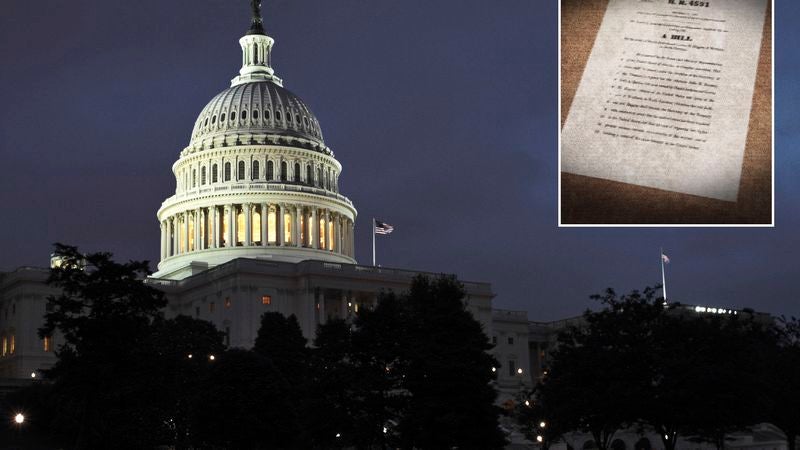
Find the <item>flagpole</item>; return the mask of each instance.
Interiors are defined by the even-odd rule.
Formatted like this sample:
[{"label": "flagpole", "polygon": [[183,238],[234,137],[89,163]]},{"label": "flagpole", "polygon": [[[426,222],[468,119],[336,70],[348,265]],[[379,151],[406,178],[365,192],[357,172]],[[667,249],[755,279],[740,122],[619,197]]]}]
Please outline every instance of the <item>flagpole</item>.
[{"label": "flagpole", "polygon": [[372,221],[372,258],[373,266],[376,266],[375,245],[375,220],[373,216]]},{"label": "flagpole", "polygon": [[664,258],[663,247],[660,249],[661,255],[660,255],[662,274],[662,290],[664,301],[665,303],[667,300],[665,276]]}]

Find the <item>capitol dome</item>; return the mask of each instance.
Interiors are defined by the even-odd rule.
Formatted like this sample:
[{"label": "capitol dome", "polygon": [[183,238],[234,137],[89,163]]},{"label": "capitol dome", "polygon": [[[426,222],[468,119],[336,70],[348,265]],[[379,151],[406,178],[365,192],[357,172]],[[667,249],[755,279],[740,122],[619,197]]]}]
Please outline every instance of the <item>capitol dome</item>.
[{"label": "capitol dome", "polygon": [[319,148],[325,148],[318,121],[306,104],[293,93],[271,81],[258,81],[234,85],[218,94],[207,104],[198,117],[191,135],[191,141],[212,140],[216,137],[238,134],[261,134],[298,138]]},{"label": "capitol dome", "polygon": [[276,76],[271,64],[271,52],[274,40],[264,34],[259,16],[254,16],[250,31],[239,40],[242,51],[242,67],[230,86],[211,99],[196,119],[189,143],[181,152],[172,169],[176,179],[176,192],[163,202],[157,213],[161,228],[161,256],[155,278],[181,279],[239,257],[291,262],[313,259],[337,263],[354,263],[353,229],[356,211],[351,201],[339,192],[339,177],[343,168],[323,141],[319,121],[302,99],[283,87],[283,81]]}]

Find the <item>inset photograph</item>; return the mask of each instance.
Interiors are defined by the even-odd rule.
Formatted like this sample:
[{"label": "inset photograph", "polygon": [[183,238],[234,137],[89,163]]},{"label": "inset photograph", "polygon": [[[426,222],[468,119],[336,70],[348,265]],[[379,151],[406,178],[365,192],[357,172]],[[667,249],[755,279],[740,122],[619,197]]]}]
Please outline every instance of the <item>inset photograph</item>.
[{"label": "inset photograph", "polygon": [[774,224],[773,178],[772,11],[771,0],[728,0],[724,2],[677,0],[562,0],[560,14],[560,73],[559,226],[691,226],[695,225],[770,226]]}]

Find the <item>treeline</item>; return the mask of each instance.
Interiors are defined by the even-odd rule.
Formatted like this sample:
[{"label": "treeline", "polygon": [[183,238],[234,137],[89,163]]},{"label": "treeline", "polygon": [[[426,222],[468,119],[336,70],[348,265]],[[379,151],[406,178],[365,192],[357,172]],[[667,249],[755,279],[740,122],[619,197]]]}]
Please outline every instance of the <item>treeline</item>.
[{"label": "treeline", "polygon": [[527,435],[546,447],[561,440],[565,433],[576,431],[589,433],[600,450],[611,448],[616,433],[624,429],[654,432],[658,436],[664,449],[673,450],[679,439],[710,442],[723,449],[728,435],[760,423],[772,423],[786,434],[789,448],[793,450],[800,428],[800,324],[797,319],[777,319],[747,311],[705,313],[657,298],[655,290],[650,288],[620,296],[610,289],[603,295],[593,296],[602,304],[602,310],[584,312],[584,323],[561,333],[548,371],[535,390],[519,399],[515,412]]},{"label": "treeline", "polygon": [[7,398],[7,412],[24,411],[26,420],[17,433],[46,437],[53,446],[83,449],[97,448],[140,449],[168,446],[178,449],[355,448],[501,448],[506,441],[499,428],[492,369],[498,363],[486,352],[492,347],[479,324],[465,308],[463,287],[454,279],[417,277],[407,293],[381,295],[375,309],[362,308],[353,321],[331,320],[318,328],[312,347],[305,339],[295,317],[265,312],[252,350],[224,348],[222,336],[211,323],[183,316],[165,320],[161,312],[167,303],[164,294],[141,281],[148,271],[146,262],[115,263],[107,253],[81,255],[75,247],[57,246],[63,265],[52,271],[50,282],[62,292],[51,299],[41,337],[57,332],[64,336],[55,367],[46,373],[46,380]]}]

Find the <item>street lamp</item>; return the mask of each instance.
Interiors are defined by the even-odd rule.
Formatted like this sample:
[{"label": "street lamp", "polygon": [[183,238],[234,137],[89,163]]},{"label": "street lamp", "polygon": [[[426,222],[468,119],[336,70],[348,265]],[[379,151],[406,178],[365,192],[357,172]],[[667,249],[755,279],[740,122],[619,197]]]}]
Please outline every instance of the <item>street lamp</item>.
[{"label": "street lamp", "polygon": [[541,435],[537,435],[536,440],[538,443],[542,443],[543,441],[543,437]]},{"label": "street lamp", "polygon": [[545,421],[541,421],[539,424],[539,427],[543,429],[546,427],[546,423]]},{"label": "street lamp", "polygon": [[25,420],[25,416],[21,413],[19,413],[14,416],[14,422],[18,425],[19,425],[23,424]]}]

